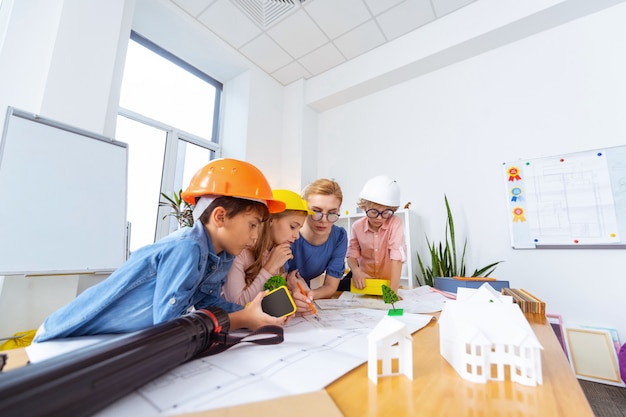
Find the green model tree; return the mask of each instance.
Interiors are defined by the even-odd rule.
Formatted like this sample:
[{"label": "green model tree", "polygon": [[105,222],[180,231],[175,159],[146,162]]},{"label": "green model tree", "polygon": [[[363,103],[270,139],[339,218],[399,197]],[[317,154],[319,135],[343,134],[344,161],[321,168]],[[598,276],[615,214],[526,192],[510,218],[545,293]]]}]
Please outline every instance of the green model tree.
[{"label": "green model tree", "polygon": [[394,303],[400,300],[398,296],[389,286],[383,284],[381,287],[383,294],[383,301],[388,304],[392,304],[393,312],[389,309],[389,315],[398,316],[403,314],[403,309],[396,309]]},{"label": "green model tree", "polygon": [[286,282],[285,278],[279,275],[276,275],[269,278],[264,285],[264,289],[266,290],[270,290],[270,291],[277,288],[281,286],[286,286]]}]

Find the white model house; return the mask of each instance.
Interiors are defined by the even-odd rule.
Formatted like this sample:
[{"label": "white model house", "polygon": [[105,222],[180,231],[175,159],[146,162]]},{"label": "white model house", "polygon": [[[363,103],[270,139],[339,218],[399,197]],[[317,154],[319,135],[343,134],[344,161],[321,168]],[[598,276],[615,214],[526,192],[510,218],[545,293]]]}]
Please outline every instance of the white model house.
[{"label": "white model house", "polygon": [[439,318],[440,340],[440,353],[448,361],[461,377],[470,381],[484,383],[490,380],[503,380],[509,374],[511,381],[531,386],[542,383],[541,356],[542,347],[519,307],[490,288],[482,288],[489,284],[485,284],[478,289],[465,291],[462,297],[446,303]]},{"label": "white model house", "polygon": [[[412,347],[412,337],[406,325],[398,320],[386,315],[368,335],[368,378],[377,385],[379,375],[383,376],[403,374],[412,380],[413,376]],[[393,372],[392,362],[396,358],[398,362],[398,372]],[[378,361],[381,361],[382,372],[378,374]]]}]

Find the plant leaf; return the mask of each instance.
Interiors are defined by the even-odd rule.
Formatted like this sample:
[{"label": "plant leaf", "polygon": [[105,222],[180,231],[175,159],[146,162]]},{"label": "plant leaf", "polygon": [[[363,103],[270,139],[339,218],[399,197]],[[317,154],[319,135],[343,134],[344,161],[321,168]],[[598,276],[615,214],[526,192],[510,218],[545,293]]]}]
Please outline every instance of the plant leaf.
[{"label": "plant leaf", "polygon": [[[430,267],[424,264],[419,254],[417,254],[420,271],[426,285],[434,286],[434,277],[443,277],[466,276],[466,267],[465,258],[467,250],[468,240],[465,238],[460,258],[458,256],[456,244],[456,235],[454,225],[454,221],[447,196],[444,193],[444,199],[447,217],[445,228],[445,246],[443,242],[437,243],[429,241],[428,236],[426,236],[426,241],[431,263]],[[496,266],[503,261],[499,261],[475,270],[474,271],[473,277],[484,276],[488,276],[494,271]],[[416,274],[417,281],[420,282],[419,278]]]}]

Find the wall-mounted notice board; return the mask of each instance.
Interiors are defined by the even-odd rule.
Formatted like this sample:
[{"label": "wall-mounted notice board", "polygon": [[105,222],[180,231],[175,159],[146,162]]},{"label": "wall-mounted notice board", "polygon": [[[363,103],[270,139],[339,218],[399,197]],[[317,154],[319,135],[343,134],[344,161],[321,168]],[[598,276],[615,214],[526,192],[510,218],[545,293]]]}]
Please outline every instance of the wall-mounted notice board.
[{"label": "wall-mounted notice board", "polygon": [[626,248],[626,146],[608,148],[505,163],[503,173],[506,184],[507,206],[513,248]]},{"label": "wall-mounted notice board", "polygon": [[0,144],[0,193],[2,200],[0,207],[0,275],[88,273],[112,271],[123,263],[126,257],[126,226],[127,148],[126,144],[9,107]]}]

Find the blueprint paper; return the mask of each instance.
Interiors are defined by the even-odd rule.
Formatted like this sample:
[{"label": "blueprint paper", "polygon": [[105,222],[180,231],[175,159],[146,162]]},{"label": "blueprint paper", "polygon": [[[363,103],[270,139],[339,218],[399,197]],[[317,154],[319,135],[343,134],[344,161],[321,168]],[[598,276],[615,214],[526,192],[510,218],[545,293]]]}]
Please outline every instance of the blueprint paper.
[{"label": "blueprint paper", "polygon": [[[367,361],[367,335],[386,314],[386,310],[356,309],[319,311],[319,320],[312,317],[294,317],[286,323],[283,343],[267,346],[243,343],[235,346],[224,352],[185,363],[157,378],[96,414],[100,417],[127,415],[147,416],[164,416],[226,407],[320,390],[349,371]],[[70,343],[76,348],[84,347],[86,340],[67,340],[41,343],[36,347],[38,358],[43,359],[55,355],[46,352],[46,345],[52,347],[49,351],[58,353],[58,346],[64,344],[63,351],[71,350]],[[396,318],[405,324],[412,334],[429,323],[432,315],[405,314]],[[94,338],[87,338],[89,342],[94,342]]]}]

